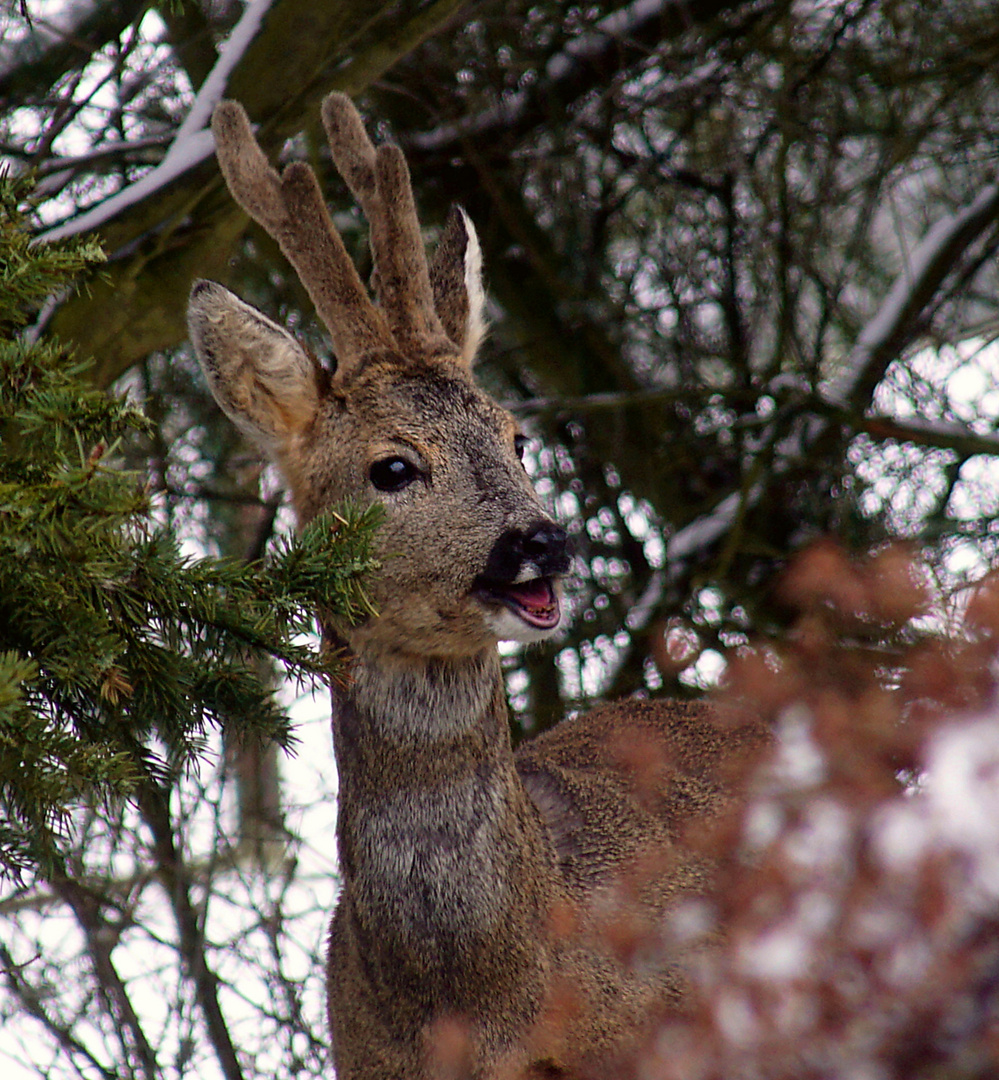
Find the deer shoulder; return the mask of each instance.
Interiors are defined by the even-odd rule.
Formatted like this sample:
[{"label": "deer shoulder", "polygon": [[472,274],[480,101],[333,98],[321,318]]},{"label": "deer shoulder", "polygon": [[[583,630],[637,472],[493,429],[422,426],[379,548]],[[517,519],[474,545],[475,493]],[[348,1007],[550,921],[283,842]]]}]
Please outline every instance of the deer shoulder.
[{"label": "deer shoulder", "polygon": [[[680,891],[703,890],[710,867],[689,835],[690,822],[708,822],[726,808],[730,797],[725,765],[767,738],[762,726],[751,724],[734,727],[720,722],[707,704],[694,702],[629,700],[594,708],[521,745],[515,755],[516,768],[553,839],[563,874],[569,886],[582,895],[635,869],[645,860],[646,893],[653,910],[662,910]],[[661,863],[660,872],[652,870],[657,855]]]}]

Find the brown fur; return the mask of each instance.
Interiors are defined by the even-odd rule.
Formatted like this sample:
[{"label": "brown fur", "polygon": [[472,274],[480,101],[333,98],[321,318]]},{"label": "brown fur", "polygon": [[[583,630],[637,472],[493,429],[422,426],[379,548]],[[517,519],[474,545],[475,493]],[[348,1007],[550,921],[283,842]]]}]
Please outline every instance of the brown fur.
[{"label": "brown fur", "polygon": [[[484,327],[476,236],[464,214],[451,216],[431,271],[425,258],[404,162],[396,148],[373,149],[349,100],[332,94],[322,109],[335,161],[370,219],[378,307],[367,298],[322,205],[312,172],[292,165],[281,178],[266,164],[240,107],[223,102],[214,118],[220,162],[234,196],[281,241],[329,327],[339,362],[332,379],[283,330],[215,284],[200,282],[193,289],[188,322],[199,356],[220,406],[270,453],[285,471],[301,523],[342,498],[383,503],[386,519],[376,539],[381,568],[368,583],[378,614],[357,626],[326,626],[353,654],[350,684],[335,701],[334,744],[341,784],[338,836],[343,890],[331,928],[328,983],[335,1064],[340,1080],[585,1076],[598,1072],[640,1038],[645,1025],[683,992],[682,958],[661,944],[661,918],[678,899],[709,884],[711,864],[686,843],[685,823],[710,819],[725,802],[719,767],[726,747],[757,739],[755,731],[721,733],[704,707],[629,702],[568,722],[512,754],[496,640],[508,631],[526,641],[548,632],[480,586],[487,567],[518,554],[501,587],[554,577],[565,564],[558,529],[548,520],[516,456],[516,422],[473,384],[469,361]],[[398,457],[412,472],[398,491],[376,488],[377,467]]]}]

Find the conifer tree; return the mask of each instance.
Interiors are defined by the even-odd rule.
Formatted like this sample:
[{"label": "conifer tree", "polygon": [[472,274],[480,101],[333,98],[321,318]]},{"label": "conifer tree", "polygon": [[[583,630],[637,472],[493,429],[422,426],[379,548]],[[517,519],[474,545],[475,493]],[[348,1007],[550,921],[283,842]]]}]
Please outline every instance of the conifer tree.
[{"label": "conifer tree", "polygon": [[255,650],[271,654],[299,679],[335,675],[337,659],[293,641],[311,626],[315,605],[350,616],[366,605],[360,577],[369,564],[367,546],[376,515],[349,509],[317,522],[297,542],[284,544],[267,566],[181,557],[175,539],[156,523],[143,476],[121,469],[116,451],[149,426],[140,409],[87,384],[88,364],[51,340],[39,340],[25,329],[47,296],[70,286],[75,275],[104,256],[95,243],[32,244],[20,207],[29,193],[23,184],[0,177],[0,873],[59,872],[60,847],[73,807],[89,800],[134,798],[147,808],[163,802],[172,778],[199,756],[208,728],[238,725],[240,736],[290,743],[289,725],[251,662]]}]

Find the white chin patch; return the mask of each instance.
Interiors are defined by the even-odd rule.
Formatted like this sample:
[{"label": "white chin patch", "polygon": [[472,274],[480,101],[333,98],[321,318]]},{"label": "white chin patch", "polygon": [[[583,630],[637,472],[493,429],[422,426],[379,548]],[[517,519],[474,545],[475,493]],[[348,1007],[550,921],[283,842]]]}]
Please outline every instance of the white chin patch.
[{"label": "white chin patch", "polygon": [[517,641],[524,643],[538,642],[548,638],[557,631],[561,622],[549,628],[541,628],[530,625],[506,607],[484,611],[484,617],[486,624],[499,640]]}]

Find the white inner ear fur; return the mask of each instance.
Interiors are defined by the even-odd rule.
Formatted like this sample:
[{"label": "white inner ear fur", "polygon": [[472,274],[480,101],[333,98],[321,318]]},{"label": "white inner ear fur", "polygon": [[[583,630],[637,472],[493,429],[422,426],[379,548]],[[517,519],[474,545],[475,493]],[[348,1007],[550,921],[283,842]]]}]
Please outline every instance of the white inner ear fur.
[{"label": "white inner ear fur", "polygon": [[464,280],[468,303],[468,315],[462,355],[463,360],[469,365],[473,363],[480,344],[487,330],[487,321],[485,315],[486,298],[482,282],[482,252],[473,223],[463,208],[459,207],[466,233],[466,241],[464,261]]}]

